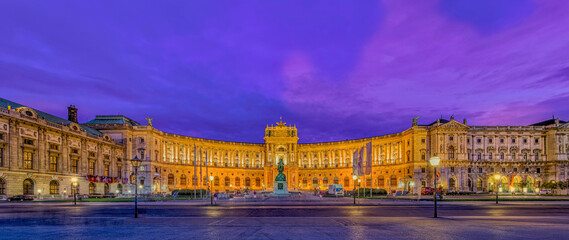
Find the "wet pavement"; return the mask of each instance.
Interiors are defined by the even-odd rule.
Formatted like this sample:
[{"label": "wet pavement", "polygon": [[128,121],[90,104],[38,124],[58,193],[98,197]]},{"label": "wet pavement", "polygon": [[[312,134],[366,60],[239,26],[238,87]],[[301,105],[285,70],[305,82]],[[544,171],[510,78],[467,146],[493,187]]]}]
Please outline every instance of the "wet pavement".
[{"label": "wet pavement", "polygon": [[210,202],[188,201],[154,202],[142,203],[139,207],[139,219],[133,219],[133,203],[79,203],[78,207],[67,203],[32,202],[16,203],[0,203],[0,239],[225,239],[409,239],[569,239],[566,229],[569,225],[569,202],[509,202],[496,205],[490,202],[444,202],[439,205],[439,219],[432,218],[433,212],[432,202],[396,201],[363,201],[367,206],[350,206],[348,201],[337,202],[323,200],[319,202],[285,201],[264,201],[241,203],[237,204],[229,201],[221,201],[218,206],[206,206]]}]

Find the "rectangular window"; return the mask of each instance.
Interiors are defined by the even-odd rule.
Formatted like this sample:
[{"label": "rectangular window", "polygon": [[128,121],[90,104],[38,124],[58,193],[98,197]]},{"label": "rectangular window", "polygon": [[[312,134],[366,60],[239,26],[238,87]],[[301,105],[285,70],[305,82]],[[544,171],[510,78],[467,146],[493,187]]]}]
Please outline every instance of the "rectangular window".
[{"label": "rectangular window", "polygon": [[539,159],[539,153],[535,153],[535,160],[538,161]]},{"label": "rectangular window", "polygon": [[481,160],[481,158],[482,154],[480,153],[478,153],[477,156],[477,160]]},{"label": "rectangular window", "polygon": [[517,168],[515,168],[514,167],[513,172],[517,172]]},{"label": "rectangular window", "polygon": [[452,172],[454,172],[455,168],[454,170],[454,167],[451,167],[450,170]]},{"label": "rectangular window", "polygon": [[424,173],[425,173],[426,169],[425,168],[421,168],[421,172]]},{"label": "rectangular window", "polygon": [[109,175],[109,164],[104,164],[104,176],[108,177]]},{"label": "rectangular window", "polygon": [[492,168],[494,167],[490,168],[490,172],[494,172],[494,168]]},{"label": "rectangular window", "polygon": [[502,168],[502,172],[506,172],[505,168]]},{"label": "rectangular window", "polygon": [[3,140],[4,139],[4,135],[2,134],[0,134],[0,140]]},{"label": "rectangular window", "polygon": [[511,142],[514,143],[516,143],[516,139],[512,138]]},{"label": "rectangular window", "polygon": [[489,153],[488,156],[489,159],[491,160],[493,156],[493,154],[491,153]]},{"label": "rectangular window", "polygon": [[467,138],[467,143],[470,143],[470,138]]},{"label": "rectangular window", "polygon": [[453,137],[451,137],[453,136],[449,137],[449,141],[453,141]]},{"label": "rectangular window", "polygon": [[89,161],[89,175],[95,175],[95,161]]},{"label": "rectangular window", "polygon": [[481,139],[479,137],[477,140],[477,143],[481,143]]},{"label": "rectangular window", "polygon": [[512,154],[512,159],[515,160],[516,158],[516,153],[512,153],[511,156]]},{"label": "rectangular window", "polygon": [[95,152],[89,152],[89,157],[94,157],[92,158],[96,157],[96,156]]},{"label": "rectangular window", "polygon": [[4,167],[4,148],[0,148],[0,167]]},{"label": "rectangular window", "polygon": [[537,168],[537,173],[540,173],[540,168]]},{"label": "rectangular window", "polygon": [[76,158],[72,158],[71,161],[71,172],[74,173],[78,173],[78,164],[79,160]]},{"label": "rectangular window", "polygon": [[537,137],[535,140],[536,145],[537,144],[539,143],[539,139]]},{"label": "rectangular window", "polygon": [[526,174],[529,170],[529,168],[525,168],[525,169]]},{"label": "rectangular window", "polygon": [[33,153],[31,152],[26,152],[28,151],[24,152],[24,169],[32,169],[33,167]]},{"label": "rectangular window", "polygon": [[57,171],[57,169],[58,155],[56,154],[51,154],[49,158],[49,167],[50,171],[55,172]]},{"label": "rectangular window", "polygon": [[122,177],[122,167],[118,166],[117,167],[117,175],[119,178]]},{"label": "rectangular window", "polygon": [[425,143],[425,139],[423,137],[421,140],[421,143]]},{"label": "rectangular window", "polygon": [[49,146],[50,149],[53,150],[58,150],[58,148],[59,148],[57,144],[54,144],[52,142]]},{"label": "rectangular window", "polygon": [[77,154],[78,154],[78,149],[72,149],[72,153]]},{"label": "rectangular window", "polygon": [[29,139],[24,139],[24,144],[31,145],[35,144],[34,143],[33,140]]},{"label": "rectangular window", "polygon": [[505,153],[500,153],[500,159],[503,160],[504,160],[505,155],[503,154]]},{"label": "rectangular window", "polygon": [[471,173],[472,170],[470,169],[472,168],[468,168],[468,173]]},{"label": "rectangular window", "polygon": [[504,139],[500,139],[500,143],[504,143]]},{"label": "rectangular window", "polygon": [[491,138],[487,139],[489,140],[489,143],[493,143],[493,139]]},{"label": "rectangular window", "polygon": [[479,173],[482,173],[483,172],[482,168],[479,168]]},{"label": "rectangular window", "polygon": [[527,142],[527,138],[524,138],[523,141],[524,144],[528,143]]}]

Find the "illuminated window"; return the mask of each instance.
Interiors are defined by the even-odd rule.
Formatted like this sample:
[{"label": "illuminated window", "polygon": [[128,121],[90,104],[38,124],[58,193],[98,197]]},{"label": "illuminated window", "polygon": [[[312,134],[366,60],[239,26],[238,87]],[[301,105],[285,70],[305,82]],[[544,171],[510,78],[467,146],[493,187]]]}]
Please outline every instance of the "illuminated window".
[{"label": "illuminated window", "polygon": [[77,173],[78,171],[78,162],[79,162],[78,158],[75,158],[75,157],[71,159],[71,172],[73,173]]},{"label": "illuminated window", "polygon": [[106,163],[104,165],[104,176],[108,177],[109,175],[109,165],[110,164]]},{"label": "illuminated window", "polygon": [[96,185],[94,183],[90,183],[89,186],[89,194],[94,194],[96,191]]},{"label": "illuminated window", "polygon": [[0,178],[0,195],[6,195],[6,183],[4,179],[2,178]]},{"label": "illuminated window", "polygon": [[33,153],[28,151],[25,151],[23,154],[24,160],[23,158],[24,164],[24,169],[32,169],[33,167]]},{"label": "illuminated window", "polygon": [[88,171],[89,175],[95,175],[95,168],[96,162],[94,161],[89,161],[89,167]]},{"label": "illuminated window", "polygon": [[51,195],[55,195],[59,194],[59,185],[58,181],[54,180],[51,180],[49,186],[50,184],[50,193]]},{"label": "illuminated window", "polygon": [[51,154],[49,158],[49,167],[50,171],[55,172],[57,171],[57,167],[58,159],[59,156],[55,154]]}]

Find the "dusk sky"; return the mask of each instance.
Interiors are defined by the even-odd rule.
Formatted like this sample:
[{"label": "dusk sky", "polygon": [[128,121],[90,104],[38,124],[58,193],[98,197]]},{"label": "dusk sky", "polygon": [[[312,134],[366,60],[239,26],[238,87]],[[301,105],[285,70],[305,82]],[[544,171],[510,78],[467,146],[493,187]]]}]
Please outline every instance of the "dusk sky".
[{"label": "dusk sky", "polygon": [[79,122],[85,122],[99,115],[122,114],[145,125],[144,117],[153,117],[154,126],[162,131],[190,136],[232,141],[263,142],[264,128],[282,118],[286,122],[296,124],[301,142],[318,142],[359,138],[400,132],[410,127],[413,117],[419,116],[419,124],[427,124],[442,116],[447,119],[453,114],[459,122],[465,117],[470,125],[527,125],[552,118],[553,113],[562,120],[569,120],[569,1],[487,0],[351,1],[262,1],[1,1],[0,6],[0,65],[1,97],[65,118],[69,104],[79,107]]}]

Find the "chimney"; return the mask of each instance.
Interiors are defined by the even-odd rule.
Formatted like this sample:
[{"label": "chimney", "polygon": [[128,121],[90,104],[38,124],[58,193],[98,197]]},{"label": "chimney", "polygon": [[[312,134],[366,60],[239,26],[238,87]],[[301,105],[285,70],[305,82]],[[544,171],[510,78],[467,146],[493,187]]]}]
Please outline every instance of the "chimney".
[{"label": "chimney", "polygon": [[68,120],[73,122],[78,123],[77,118],[77,113],[78,109],[73,105],[70,105],[68,108]]}]

